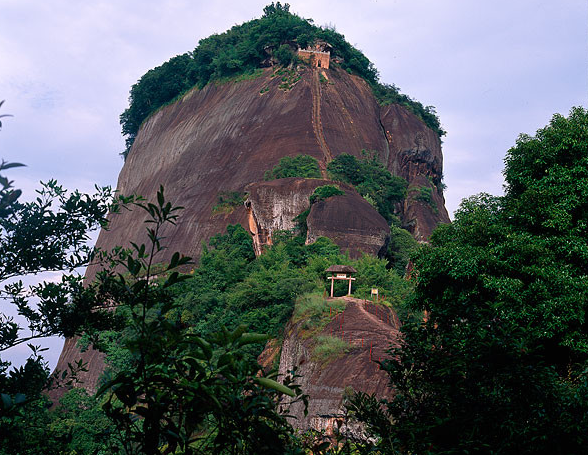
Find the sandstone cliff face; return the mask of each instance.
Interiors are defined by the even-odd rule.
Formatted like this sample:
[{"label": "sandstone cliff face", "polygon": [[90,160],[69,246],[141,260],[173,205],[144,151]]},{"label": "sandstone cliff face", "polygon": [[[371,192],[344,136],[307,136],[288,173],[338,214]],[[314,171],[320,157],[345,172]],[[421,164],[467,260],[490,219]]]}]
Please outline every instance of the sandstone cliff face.
[{"label": "sandstone cliff face", "polygon": [[[402,208],[403,220],[419,240],[425,240],[437,223],[449,221],[442,196],[435,186],[442,176],[442,156],[438,137],[415,116],[402,107],[396,105],[379,107],[364,80],[332,67],[328,70],[306,69],[289,91],[280,90],[280,77],[272,77],[272,70],[268,69],[257,79],[219,85],[210,84],[200,91],[195,89],[173,104],[163,107],[144,123],[119,177],[118,190],[124,194],[136,194],[152,198],[159,185],[164,185],[169,200],[185,207],[177,226],[164,233],[173,248],[198,259],[202,242],[225,229],[229,223],[249,224],[246,207],[238,207],[230,214],[211,214],[221,191],[245,191],[249,184],[262,181],[264,172],[276,165],[282,157],[303,154],[314,156],[324,168],[329,160],[343,152],[359,156],[362,149],[377,150],[390,171],[407,179],[411,188],[426,186],[432,188],[437,210],[430,209],[409,197]],[[124,212],[114,217],[109,231],[101,233],[97,246],[108,248],[146,239],[141,226],[144,216],[140,211]],[[318,71],[323,72],[329,81],[319,82]]]},{"label": "sandstone cliff face", "polygon": [[[308,197],[321,180],[285,179],[263,183],[263,175],[284,157],[306,154],[318,159],[324,177],[327,163],[342,152],[360,156],[362,149],[376,150],[388,169],[409,181],[410,195],[400,209],[403,220],[418,240],[425,240],[438,223],[449,221],[441,192],[437,190],[442,174],[442,158],[439,138],[410,112],[399,106],[379,107],[365,81],[332,66],[329,70],[307,68],[286,92],[280,88],[281,81],[269,67],[257,79],[221,84],[210,84],[201,90],[194,89],[176,102],[160,109],[143,124],[119,177],[118,190],[125,195],[134,194],[152,198],[160,184],[164,186],[167,200],[184,207],[177,224],[162,232],[169,248],[160,253],[156,261],[165,261],[176,250],[198,259],[202,244],[214,235],[225,231],[227,225],[239,223],[249,228],[255,240],[257,253],[270,242],[273,230],[292,228],[292,219],[308,206]],[[308,219],[310,241],[320,235],[328,235],[353,256],[366,252],[377,255],[385,245],[387,238],[385,221],[352,189],[345,194],[314,205]],[[109,230],[100,232],[97,246],[108,251],[116,246],[128,247],[131,241],[145,244],[144,211],[136,209],[112,216]],[[57,368],[66,369],[68,363],[83,357],[90,361],[89,372],[81,377],[87,388],[93,389],[103,368],[100,355],[94,352],[81,355],[75,346],[75,340],[67,340]],[[226,213],[213,213],[219,193],[228,191],[249,192],[248,206],[241,205]],[[427,204],[417,198],[421,187],[430,188],[433,203]],[[86,278],[92,279],[97,269],[89,267]]]},{"label": "sandstone cliff face", "polygon": [[[409,184],[409,195],[406,199],[402,208],[404,222],[418,241],[426,241],[437,224],[450,222],[444,203],[444,199],[441,188],[443,175],[443,161],[440,140],[433,131],[425,127],[421,121],[398,104],[381,107],[380,120],[385,133],[390,152],[387,161],[387,167],[393,173],[406,179]],[[431,192],[431,203],[425,203],[416,199],[421,188],[429,188]],[[405,134],[408,130],[412,134]]]},{"label": "sandstone cliff face", "polygon": [[[345,252],[349,252],[351,258],[356,258],[365,253],[378,256],[384,254],[389,238],[389,228],[385,219],[350,185],[338,184],[345,194],[320,201],[312,205],[307,221],[308,230],[306,243],[313,243],[320,236],[330,237]],[[310,206],[309,198],[317,187],[334,183],[327,180],[315,179],[287,178],[266,182],[257,182],[246,187],[249,196],[245,203],[249,216],[248,226],[252,234],[256,253],[260,254],[265,245],[271,244],[272,233],[279,230],[295,229],[297,225],[294,219]]]},{"label": "sandstone cliff face", "polygon": [[311,243],[321,236],[329,237],[338,245],[343,252],[349,252],[350,257],[357,258],[366,253],[375,256],[383,256],[387,248],[390,230],[386,221],[366,200],[353,190],[345,189],[346,195],[331,197],[313,204],[307,220],[308,230],[307,243]]},{"label": "sandstone cliff face", "polygon": [[331,432],[335,421],[342,418],[344,414],[343,403],[344,391],[352,389],[370,394],[374,393],[383,398],[391,396],[391,390],[388,386],[388,375],[380,369],[377,361],[384,359],[386,350],[392,345],[397,345],[399,338],[399,327],[395,314],[390,310],[362,300],[345,297],[346,307],[344,312],[334,317],[319,335],[329,335],[341,338],[351,344],[350,350],[343,356],[322,364],[313,359],[314,338],[301,337],[301,324],[287,326],[281,352],[279,374],[286,375],[297,366],[296,374],[300,376],[298,382],[304,392],[309,395],[308,416],[304,415],[303,403],[294,403],[287,411],[296,418],[290,422],[297,428],[304,430],[311,428]]}]

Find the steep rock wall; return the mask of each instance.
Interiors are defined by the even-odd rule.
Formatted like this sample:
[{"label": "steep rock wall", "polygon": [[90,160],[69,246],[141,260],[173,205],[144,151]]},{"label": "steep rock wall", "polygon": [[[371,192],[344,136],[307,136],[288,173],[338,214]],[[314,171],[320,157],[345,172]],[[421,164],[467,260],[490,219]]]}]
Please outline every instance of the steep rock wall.
[{"label": "steep rock wall", "polygon": [[[282,157],[303,154],[314,156],[324,168],[326,164],[323,139],[332,158],[346,152],[360,157],[361,149],[376,150],[392,172],[407,179],[411,187],[426,185],[432,186],[437,210],[428,209],[410,197],[402,207],[403,220],[419,240],[425,240],[437,223],[449,221],[442,196],[433,183],[441,180],[442,158],[439,139],[422,121],[401,106],[378,106],[367,84],[361,79],[336,68],[303,70],[299,80],[287,92],[278,88],[281,82],[280,77],[272,77],[272,69],[266,69],[261,77],[236,83],[210,84],[201,90],[193,90],[176,102],[162,108],[146,120],[140,131],[119,177],[117,189],[124,194],[138,194],[148,198],[153,197],[158,185],[164,185],[168,200],[185,207],[177,225],[163,233],[172,247],[158,259],[164,261],[173,249],[198,259],[202,242],[225,229],[229,223],[249,224],[246,207],[237,207],[230,213],[212,214],[219,193],[225,191],[244,191],[250,183],[262,181],[264,172],[276,165]],[[109,231],[100,233],[98,246],[108,249],[134,241],[144,242],[146,238],[141,224],[145,217],[140,210],[114,215]],[[328,78],[327,82],[320,82],[318,91],[312,88],[318,78],[316,71],[322,71]],[[317,133],[317,111],[319,116],[321,134]]]},{"label": "steep rock wall", "polygon": [[[439,139],[421,120],[401,106],[379,107],[365,81],[332,66],[329,70],[305,68],[287,91],[280,89],[281,77],[275,77],[271,68],[265,69],[260,77],[235,83],[210,84],[201,90],[194,89],[177,101],[160,109],[144,122],[119,176],[117,188],[121,193],[141,195],[148,199],[153,198],[159,185],[164,185],[167,200],[184,207],[176,226],[169,227],[161,233],[168,247],[155,260],[165,261],[176,250],[198,259],[202,244],[215,234],[225,231],[227,224],[241,223],[258,236],[268,226],[261,214],[272,210],[260,203],[258,208],[250,211],[243,205],[226,212],[213,213],[219,193],[227,191],[244,192],[251,183],[262,181],[265,172],[277,164],[282,157],[308,154],[319,160],[323,173],[329,160],[345,152],[359,157],[362,149],[375,150],[390,170],[408,180],[412,194],[401,208],[404,222],[419,240],[425,240],[437,223],[449,221],[442,195],[437,189],[442,173],[442,158]],[[116,246],[128,247],[131,242],[146,243],[144,211],[136,209],[111,216],[110,230],[100,232],[97,246],[108,251]],[[351,233],[354,209],[361,201],[340,208],[340,201],[319,205],[310,216],[310,237],[325,234],[339,239],[339,233]],[[75,346],[75,339],[68,339],[58,363],[57,369],[66,370],[67,364],[81,358],[89,362],[89,371],[81,376],[85,387],[92,391],[103,368],[101,355],[93,351],[81,354]],[[340,244],[351,252],[368,248],[377,251],[372,241],[341,234],[346,240]],[[429,185],[437,209],[415,198],[417,189]],[[284,213],[277,226],[287,226],[289,214]],[[93,279],[97,268],[89,267],[86,279]],[[335,206],[338,218],[328,215]],[[304,194],[293,198],[302,201],[308,197]],[[271,234],[263,240],[270,244]],[[375,216],[374,226],[381,224]],[[324,223],[331,216],[330,226]]]},{"label": "steep rock wall", "polygon": [[399,338],[399,326],[395,313],[390,310],[359,299],[345,297],[346,309],[334,318],[318,335],[327,335],[341,338],[350,344],[350,350],[341,357],[332,359],[326,363],[321,363],[313,358],[313,350],[317,337],[303,337],[303,323],[287,326],[280,356],[279,374],[284,376],[296,367],[296,374],[300,376],[298,382],[304,392],[309,395],[308,416],[304,415],[303,403],[295,403],[289,407],[289,413],[296,418],[291,421],[295,427],[304,430],[311,428],[330,431],[335,421],[342,418],[344,393],[352,389],[370,394],[374,393],[381,397],[390,397],[392,392],[388,385],[388,375],[380,369],[377,362],[385,357],[385,351],[392,345],[397,345]]},{"label": "steep rock wall", "polygon": [[373,256],[384,256],[390,235],[390,229],[385,219],[362,197],[355,191],[345,190],[347,194],[328,198],[312,205],[307,221],[308,230],[307,243],[311,243],[321,236],[329,237],[340,247],[342,252],[349,252],[351,258],[359,258],[364,252]]},{"label": "steep rock wall", "polygon": [[272,244],[272,233],[276,231],[296,229],[297,223],[293,220],[304,211],[308,209],[310,205],[309,198],[317,187],[331,182],[326,180],[297,178],[286,178],[265,182],[256,182],[247,186],[248,197],[245,203],[250,217],[249,227],[253,237],[256,254],[260,254],[264,246]]},{"label": "steep rock wall", "polygon": [[[319,236],[330,237],[344,252],[348,252],[353,259],[359,257],[364,253],[375,255],[383,255],[389,239],[389,227],[384,219],[352,186],[339,183],[339,187],[344,191],[345,195],[335,196],[313,204],[307,220],[308,231],[306,244],[313,243]],[[248,198],[245,204],[249,214],[249,228],[252,234],[256,253],[260,254],[264,246],[271,244],[272,233],[279,230],[289,230],[297,228],[297,223],[293,220],[310,206],[309,198],[317,187],[336,183],[328,180],[295,178],[287,178],[264,182],[257,182],[246,187]]]},{"label": "steep rock wall", "polygon": [[[422,121],[399,105],[389,105],[380,108],[381,125],[385,134],[390,152],[386,162],[389,170],[394,174],[405,178],[409,184],[409,195],[405,200],[402,208],[404,224],[419,241],[426,241],[438,223],[448,223],[449,219],[442,191],[443,161],[440,139],[433,131],[425,126]],[[432,203],[425,204],[417,198],[421,188],[430,188]]]}]

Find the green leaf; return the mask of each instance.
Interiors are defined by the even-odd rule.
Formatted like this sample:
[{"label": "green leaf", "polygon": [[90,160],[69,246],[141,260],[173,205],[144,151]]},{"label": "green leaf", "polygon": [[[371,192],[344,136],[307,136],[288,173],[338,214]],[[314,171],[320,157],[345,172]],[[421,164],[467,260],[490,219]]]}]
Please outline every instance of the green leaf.
[{"label": "green leaf", "polygon": [[266,342],[267,340],[271,339],[271,336],[267,334],[253,333],[244,333],[238,340],[238,345],[241,346],[249,344]]},{"label": "green leaf", "polygon": [[263,378],[255,378],[255,381],[264,387],[272,389],[292,397],[296,396],[295,395],[295,391],[271,379],[261,377]]},{"label": "green leaf", "polygon": [[7,394],[4,393],[0,394],[1,404],[2,402],[2,408],[8,410],[6,409],[10,409],[13,405],[13,401],[11,397]]},{"label": "green leaf", "polygon": [[218,368],[220,368],[224,366],[230,365],[234,363],[234,356],[229,353],[223,353],[219,358],[217,364]]},{"label": "green leaf", "polygon": [[26,167],[26,165],[21,163],[13,162],[2,162],[0,166],[0,170],[4,170],[17,167]]}]

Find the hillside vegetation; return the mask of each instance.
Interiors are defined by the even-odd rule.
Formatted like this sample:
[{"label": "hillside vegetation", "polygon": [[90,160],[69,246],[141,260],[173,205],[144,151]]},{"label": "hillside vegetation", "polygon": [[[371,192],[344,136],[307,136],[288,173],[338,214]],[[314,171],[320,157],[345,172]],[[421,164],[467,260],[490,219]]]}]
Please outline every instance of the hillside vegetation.
[{"label": "hillside vegetation", "polygon": [[[238,225],[211,239],[197,268],[184,275],[191,259],[174,252],[168,264],[156,264],[156,255],[166,248],[162,228],[177,221],[181,209],[165,199],[162,186],[151,203],[136,197],[116,197],[106,190],[94,196],[66,192],[53,181],[43,186],[36,201],[24,203],[4,171],[22,164],[0,162],[0,245],[7,259],[1,275],[6,305],[13,305],[24,318],[18,320],[0,311],[0,352],[30,341],[31,356],[21,368],[0,358],[0,455],[126,454],[243,455],[477,454],[564,455],[585,453],[588,442],[588,241],[588,110],[574,107],[567,118],[558,114],[534,136],[522,135],[506,155],[504,196],[477,194],[463,201],[452,223],[437,228],[429,243],[410,253],[407,233],[392,229],[393,263],[367,255],[353,262],[325,237],[305,246],[304,237],[288,232],[274,233],[274,244],[255,258],[249,233]],[[352,265],[357,271],[354,294],[362,298],[373,285],[381,289],[402,320],[402,343],[393,346],[380,364],[394,390],[389,400],[344,389],[344,424],[335,426],[332,440],[317,432],[298,433],[280,410],[285,400],[306,402],[294,371],[282,377],[262,369],[254,357],[271,336],[278,338],[271,346],[277,349],[284,322],[290,317],[303,328],[303,336],[317,336],[311,359],[323,363],[346,352],[349,346],[319,332],[333,313],[341,312],[344,303],[322,300],[325,268],[334,263]],[[47,335],[75,336],[84,333],[84,340],[106,354],[109,366],[96,396],[78,389],[67,392],[52,410],[46,391],[56,381],[62,387],[75,384],[76,374],[86,368],[81,360],[52,378],[36,340]],[[145,211],[149,243],[95,253],[85,248],[90,228],[107,223],[106,214],[117,206]],[[11,278],[57,270],[65,272],[98,260],[106,266],[90,284],[73,275],[27,288]],[[409,255],[413,261],[408,281],[396,272]],[[347,422],[362,424],[361,438],[345,431]],[[247,332],[246,325],[269,334]]]},{"label": "hillside vegetation", "polygon": [[433,107],[424,105],[401,93],[394,85],[380,84],[377,70],[365,55],[346,41],[344,36],[333,28],[316,26],[311,19],[305,19],[290,12],[288,4],[278,3],[265,6],[263,16],[236,26],[221,34],[215,34],[201,40],[194,50],[174,57],[143,75],[131,88],[128,107],[120,117],[122,132],[126,139],[126,149],[123,153],[125,159],[142,123],[150,114],[195,86],[201,88],[209,83],[250,73],[254,75],[256,69],[270,65],[271,56],[280,64],[287,66],[295,60],[292,48],[298,46],[305,48],[316,40],[327,41],[333,47],[331,56],[337,58],[341,68],[366,80],[372,88],[376,97],[382,104],[397,103],[409,108],[440,136],[444,134]]}]

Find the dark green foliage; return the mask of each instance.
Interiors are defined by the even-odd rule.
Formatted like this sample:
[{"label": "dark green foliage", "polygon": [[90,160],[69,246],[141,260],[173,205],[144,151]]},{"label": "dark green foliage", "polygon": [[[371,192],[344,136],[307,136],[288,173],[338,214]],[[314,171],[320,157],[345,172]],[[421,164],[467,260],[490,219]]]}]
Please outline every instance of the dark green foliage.
[{"label": "dark green foliage", "polygon": [[294,58],[294,53],[291,48],[288,44],[283,44],[275,51],[274,56],[282,66],[287,66],[291,63]]},{"label": "dark green foliage", "polygon": [[122,133],[126,138],[126,150],[122,153],[126,159],[141,124],[149,115],[162,106],[171,101],[191,88],[198,82],[198,74],[195,67],[193,57],[187,53],[172,58],[168,61],[144,74],[137,83],[132,86],[129,97],[129,107],[120,115],[120,122],[122,126]]},{"label": "dark green foliage", "polygon": [[411,98],[407,95],[400,93],[399,89],[393,84],[384,84],[377,82],[370,85],[375,97],[381,105],[398,104],[406,108],[418,117],[430,128],[437,133],[440,138],[446,134],[441,125],[434,106],[424,106],[419,102]]},{"label": "dark green foliage", "polygon": [[[326,280],[324,270],[334,264],[351,264],[359,271],[355,288],[357,292],[367,295],[371,286],[378,286],[393,305],[400,307],[409,289],[408,283],[400,278],[394,270],[387,269],[388,262],[367,256],[355,262],[340,254],[339,249],[330,239],[322,237],[312,244],[306,246],[304,237],[296,236],[289,232],[278,232],[273,234],[273,245],[257,258],[254,257],[250,235],[240,226],[229,226],[227,234],[217,236],[211,240],[210,247],[204,249],[200,265],[188,280],[174,287],[178,308],[175,314],[181,324],[189,325],[194,333],[204,335],[215,331],[220,324],[232,329],[242,322],[248,324],[251,330],[267,333],[278,338],[285,324],[291,316],[296,298],[302,294],[313,291],[323,292],[329,285]],[[260,349],[250,351],[255,355],[259,354]]]},{"label": "dark green foliage", "polygon": [[323,185],[325,186],[320,186],[315,189],[313,193],[309,198],[310,204],[314,204],[315,203],[326,199],[333,196],[342,195],[346,194],[338,186],[334,185]]},{"label": "dark green foliage", "polygon": [[548,127],[538,131],[535,137],[521,136],[506,156],[506,190],[503,198],[481,194],[463,201],[452,224],[439,227],[431,237],[431,245],[420,249],[414,258],[416,285],[412,309],[427,309],[428,320],[404,325],[404,346],[391,351],[393,359],[384,364],[395,390],[395,399],[385,407],[384,417],[373,411],[364,416],[376,435],[387,437],[401,453],[447,454],[452,453],[562,454],[585,453],[588,437],[586,430],[588,423],[588,335],[586,328],[588,293],[588,247],[586,241],[586,227],[588,223],[588,111],[575,107],[567,118],[556,114]]},{"label": "dark green foliage", "polygon": [[280,2],[275,2],[277,3],[272,2],[272,3],[268,5],[263,8],[264,16],[265,17],[277,14],[289,13],[290,5],[286,3],[282,5]]},{"label": "dark green foliage", "polygon": [[338,252],[338,248],[326,239],[320,239],[317,245],[304,246],[304,241],[289,234],[278,235],[274,240],[274,246],[266,251],[261,257],[255,258],[250,234],[239,225],[228,227],[227,234],[215,236],[211,239],[209,248],[204,248],[199,267],[193,272],[193,277],[175,288],[174,293],[181,309],[178,314],[182,322],[190,325],[195,333],[206,334],[214,332],[220,323],[232,329],[242,323],[248,324],[250,330],[261,331],[278,337],[291,314],[295,299],[299,294],[316,288],[316,284],[302,275],[297,268],[304,266],[310,256],[325,251]]},{"label": "dark green foliage", "polygon": [[[96,395],[103,398],[103,410],[113,425],[117,443],[110,446],[110,453],[164,454],[178,451],[185,454],[224,453],[228,450],[242,454],[265,453],[285,453],[292,445],[292,428],[276,408],[278,400],[282,395],[303,399],[298,388],[286,377],[283,384],[259,374],[259,366],[254,357],[247,354],[246,347],[266,342],[269,336],[246,332],[246,325],[239,325],[233,330],[228,330],[221,324],[217,325],[214,332],[199,336],[187,325],[178,320],[177,313],[181,309],[171,290],[191,277],[178,273],[177,269],[189,263],[189,258],[175,253],[156,281],[153,258],[164,249],[160,233],[163,226],[176,223],[178,208],[166,201],[161,187],[155,203],[136,203],[137,207],[147,212],[149,246],[132,244],[132,250],[123,257],[111,257],[111,263],[127,273],[115,273],[111,268],[101,271],[92,287],[108,290],[112,296],[109,302],[117,302],[117,310],[126,316],[125,332],[118,342],[130,355],[130,364],[107,377]],[[226,236],[213,239],[212,243],[232,258],[247,260],[251,254],[243,248],[242,232],[233,227]]]},{"label": "dark green foliage", "polygon": [[[357,271],[356,280],[354,284],[354,295],[364,298],[370,298],[371,288],[375,287],[379,289],[379,294],[382,299],[384,298],[396,311],[400,317],[404,316],[408,317],[410,313],[405,303],[407,297],[412,290],[412,285],[406,280],[402,279],[400,274],[395,271],[390,265],[386,259],[379,259],[375,257],[367,255],[363,255],[360,259],[353,261],[352,265]],[[421,314],[417,310],[415,314]]]},{"label": "dark green foliage", "polygon": [[317,40],[324,40],[334,47],[330,57],[342,59],[341,67],[349,72],[360,76],[370,83],[377,97],[385,102],[394,102],[404,104],[439,134],[443,134],[433,108],[429,106],[425,108],[419,103],[391,88],[378,83],[378,72],[363,53],[348,43],[343,36],[333,28],[316,26],[309,20],[289,12],[289,5],[278,3],[264,7],[264,16],[233,27],[225,33],[212,35],[201,40],[194,51],[174,57],[160,66],[147,72],[131,89],[128,108],[120,117],[123,133],[126,137],[127,148],[122,155],[126,158],[142,122],[161,106],[173,100],[194,86],[203,87],[211,81],[217,81],[252,72],[260,67],[269,57],[268,50],[283,65],[288,65],[295,58],[288,43],[297,42],[303,48]]},{"label": "dark green foliage", "polygon": [[352,184],[361,195],[369,198],[373,201],[378,212],[390,223],[394,220],[395,204],[403,200],[406,195],[407,182],[400,177],[392,175],[377,158],[375,154],[364,153],[364,159],[357,159],[354,155],[344,154],[340,155],[330,162],[327,168],[332,179]]},{"label": "dark green foliage", "polygon": [[416,200],[424,202],[428,204],[432,204],[432,189],[428,187],[421,187],[418,189],[418,193],[415,198]]},{"label": "dark green foliage", "polygon": [[433,198],[432,188],[426,186],[418,187],[418,191],[414,197],[415,200],[423,202],[431,207],[436,214],[438,210],[435,200]]},{"label": "dark green foliage", "polygon": [[418,247],[418,243],[408,231],[394,225],[391,225],[390,239],[386,253],[386,257],[389,261],[390,264],[399,275],[403,276],[406,270],[411,254],[416,251]]},{"label": "dark green foliage", "polygon": [[233,211],[236,207],[241,206],[244,202],[246,198],[246,193],[235,191],[223,191],[218,194],[217,199],[217,204],[213,207],[212,212],[213,214],[224,213],[229,213]]},{"label": "dark green foliage", "polygon": [[56,409],[51,412],[51,421],[50,426],[53,436],[60,441],[67,447],[67,451],[62,453],[90,454],[107,453],[115,453],[120,447],[115,437],[115,426],[108,418],[102,408],[100,403],[95,397],[90,395],[83,388],[75,388],[63,395]]},{"label": "dark green foliage", "polygon": [[285,157],[280,159],[279,164],[274,167],[271,171],[266,171],[264,177],[266,181],[283,178],[292,177],[315,178],[320,178],[321,174],[318,162],[315,158],[309,155],[297,155],[293,157]]},{"label": "dark green foliage", "polygon": [[[6,305],[13,305],[21,317],[17,320],[0,312],[0,353],[25,342],[31,349],[31,356],[22,367],[10,370],[10,362],[0,361],[0,417],[5,419],[3,428],[12,428],[11,434],[18,434],[18,422],[27,422],[22,409],[40,409],[41,391],[51,383],[46,365],[42,357],[42,349],[32,343],[44,337],[56,335],[69,336],[110,327],[117,321],[112,314],[99,309],[102,304],[89,297],[91,292],[84,289],[81,278],[71,270],[87,265],[94,256],[93,249],[86,244],[92,230],[106,225],[106,216],[113,200],[111,191],[106,187],[93,196],[67,192],[54,181],[43,184],[36,200],[26,203],[19,203],[20,191],[13,189],[12,184],[5,176],[0,176],[0,251],[3,259],[0,268],[0,281],[3,285],[0,295]],[[35,275],[44,272],[64,272],[60,282],[44,282],[27,288],[17,277]],[[82,365],[75,364],[67,371],[61,373],[58,380],[71,384]],[[20,166],[21,164],[1,162],[0,171]]]},{"label": "dark green foliage", "polygon": [[51,416],[48,410],[50,403],[46,397],[39,395],[32,401],[22,405],[10,415],[0,415],[0,455],[36,455],[40,453],[50,455],[61,455],[66,448],[66,444],[50,431]]}]

